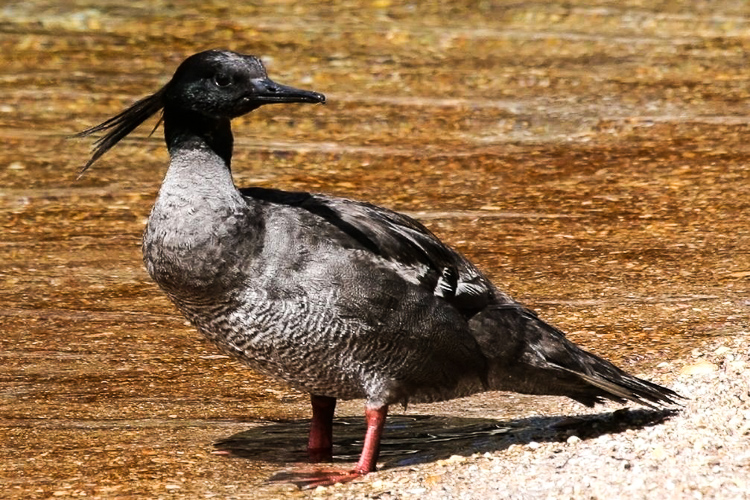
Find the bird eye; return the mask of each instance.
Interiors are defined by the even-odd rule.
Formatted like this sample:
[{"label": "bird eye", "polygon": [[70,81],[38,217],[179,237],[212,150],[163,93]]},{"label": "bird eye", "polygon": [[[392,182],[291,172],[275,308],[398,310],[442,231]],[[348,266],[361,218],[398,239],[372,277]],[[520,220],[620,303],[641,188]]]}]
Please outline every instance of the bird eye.
[{"label": "bird eye", "polygon": [[218,74],[214,76],[214,83],[219,87],[226,87],[232,84],[233,82],[231,76],[224,74]]}]

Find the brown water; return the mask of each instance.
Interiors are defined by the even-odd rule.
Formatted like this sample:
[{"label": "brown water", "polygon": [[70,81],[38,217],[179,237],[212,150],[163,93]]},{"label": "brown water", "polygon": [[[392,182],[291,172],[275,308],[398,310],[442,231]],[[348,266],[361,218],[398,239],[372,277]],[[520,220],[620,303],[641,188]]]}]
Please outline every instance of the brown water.
[{"label": "brown water", "polygon": [[[404,8],[386,0],[319,5],[285,2],[259,7],[220,2],[184,2],[160,9],[147,2],[22,2],[0,8],[0,138],[0,218],[4,235],[0,245],[0,483],[10,497],[165,495],[263,495],[262,481],[281,467],[279,460],[215,457],[211,443],[257,427],[265,419],[289,421],[284,432],[305,432],[298,419],[308,417],[307,398],[250,372],[219,354],[187,326],[147,276],[141,265],[140,235],[168,161],[159,132],[148,138],[148,125],[111,152],[78,182],[75,173],[87,158],[90,142],[67,140],[68,135],[99,122],[162,85],[186,54],[221,46],[264,56],[274,80],[326,93],[327,106],[271,106],[235,122],[237,184],[320,191],[364,199],[414,215],[471,258],[499,284],[586,347],[637,372],[650,370],[661,360],[685,356],[709,338],[741,334],[750,324],[750,167],[747,54],[750,47],[750,17],[742,1],[700,4],[585,1],[547,4],[437,3]],[[406,414],[513,421],[536,411],[538,400],[491,394],[454,402],[410,408]],[[343,416],[359,415],[361,402],[342,405]]]}]

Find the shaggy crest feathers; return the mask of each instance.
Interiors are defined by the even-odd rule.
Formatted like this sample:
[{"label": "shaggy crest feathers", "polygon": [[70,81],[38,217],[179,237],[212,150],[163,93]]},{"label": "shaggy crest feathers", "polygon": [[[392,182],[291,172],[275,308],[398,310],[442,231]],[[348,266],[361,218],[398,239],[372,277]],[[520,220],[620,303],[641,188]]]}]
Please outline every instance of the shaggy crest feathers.
[{"label": "shaggy crest feathers", "polygon": [[[149,118],[164,109],[164,95],[168,87],[166,86],[152,95],[139,100],[131,106],[115,116],[95,126],[74,135],[74,137],[81,138],[100,132],[107,133],[94,142],[93,154],[86,164],[79,170],[78,179],[82,176],[87,169],[109,150]],[[157,129],[162,120],[161,117],[151,133]]]}]

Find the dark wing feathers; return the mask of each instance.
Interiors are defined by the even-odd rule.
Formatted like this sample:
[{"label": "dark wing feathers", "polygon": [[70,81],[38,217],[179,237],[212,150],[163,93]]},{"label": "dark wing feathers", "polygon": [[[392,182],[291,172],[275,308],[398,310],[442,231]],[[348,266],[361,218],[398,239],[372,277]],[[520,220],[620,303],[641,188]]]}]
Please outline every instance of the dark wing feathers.
[{"label": "dark wing feathers", "polygon": [[563,332],[539,319],[536,314],[520,305],[498,290],[462,255],[441,243],[429,230],[416,221],[404,215],[365,203],[302,192],[287,192],[271,189],[252,188],[241,190],[244,196],[271,204],[291,206],[319,217],[340,230],[325,234],[343,248],[357,248],[417,270],[418,282],[423,289],[446,301],[468,320],[472,336],[492,367],[487,381],[492,388],[532,394],[564,395],[590,406],[605,399],[623,402],[629,400],[652,407],[675,403],[681,397],[670,390],[629,375],[605,360],[583,350],[565,338]]},{"label": "dark wing feathers", "polygon": [[383,258],[409,266],[422,266],[430,272],[424,273],[422,285],[432,288],[434,294],[444,298],[464,313],[469,315],[485,306],[490,300],[493,290],[488,280],[465,258],[442,243],[438,238],[419,222],[405,215],[366,203],[304,192],[292,192],[254,187],[239,190],[244,196],[272,203],[298,207],[325,220],[342,231],[351,241],[341,241],[343,246],[355,242],[368,251]]}]

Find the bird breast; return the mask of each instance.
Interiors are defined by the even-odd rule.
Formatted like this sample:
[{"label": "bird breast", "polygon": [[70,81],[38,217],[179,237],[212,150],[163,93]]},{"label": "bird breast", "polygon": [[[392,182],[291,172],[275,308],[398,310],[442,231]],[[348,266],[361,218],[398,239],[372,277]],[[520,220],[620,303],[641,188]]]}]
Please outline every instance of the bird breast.
[{"label": "bird breast", "polygon": [[246,204],[225,204],[197,203],[194,198],[161,193],[153,209],[144,234],[143,245],[144,262],[149,273],[158,285],[174,297],[204,295],[212,295],[233,289],[244,280],[246,267],[252,255],[256,250],[256,243],[262,230],[253,219]]}]

